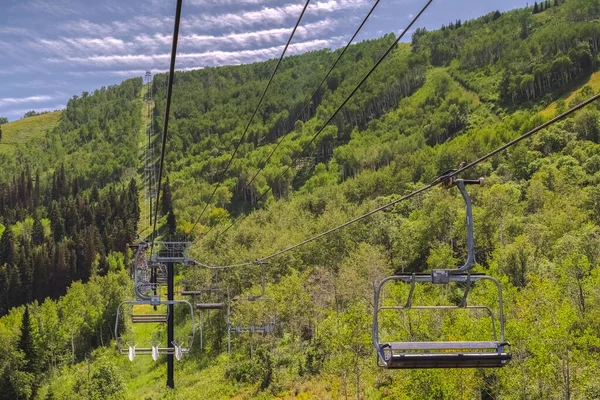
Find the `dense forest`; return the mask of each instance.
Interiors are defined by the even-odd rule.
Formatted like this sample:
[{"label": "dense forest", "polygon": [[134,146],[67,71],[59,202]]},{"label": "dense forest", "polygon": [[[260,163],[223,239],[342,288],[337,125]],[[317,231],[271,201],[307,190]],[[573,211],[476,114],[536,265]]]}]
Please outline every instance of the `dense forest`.
[{"label": "dense forest", "polygon": [[[21,309],[24,304],[30,304],[21,322],[24,334],[18,335],[22,353],[3,353],[0,379],[3,399],[33,398],[39,385],[39,373],[53,369],[67,360],[74,361],[91,350],[111,340],[111,324],[107,317],[112,315],[114,306],[88,319],[86,328],[80,326],[85,314],[72,309],[57,307],[54,299],[72,297],[74,304],[82,304],[84,295],[75,295],[78,287],[84,292],[92,289],[94,284],[103,285],[118,281],[114,287],[104,287],[101,293],[104,303],[112,304],[123,297],[126,280],[124,265],[130,263],[127,245],[135,243],[140,215],[138,182],[134,179],[137,162],[137,144],[141,121],[139,97],[142,79],[133,79],[118,86],[100,89],[91,95],[85,93],[70,100],[56,127],[48,131],[45,136],[16,149],[16,158],[3,157],[0,181],[0,316]],[[44,323],[44,331],[40,332],[40,326],[29,328],[40,309],[46,309]],[[127,168],[134,170],[129,180],[125,180]],[[14,338],[15,334],[4,331],[3,338]],[[120,281],[114,276],[121,270]]]},{"label": "dense forest", "polygon": [[76,175],[80,189],[89,189],[94,185],[101,188],[108,184],[122,179],[135,177],[138,164],[138,133],[141,128],[141,116],[140,112],[141,102],[142,78],[135,78],[126,81],[119,85],[99,89],[90,94],[86,92],[69,100],[57,126],[40,138],[34,140],[26,146],[17,146],[14,155],[0,153],[0,161],[3,173],[0,177],[0,182],[11,181],[13,176],[19,175],[27,169],[34,171],[54,171],[64,164],[68,173],[73,172],[73,179]]},{"label": "dense forest", "polygon": [[[4,232],[0,240],[0,261],[14,260],[1,270],[20,279],[36,273],[36,254],[47,260],[49,274],[56,271],[58,247],[63,243],[65,277],[75,281],[61,299],[42,299],[50,294],[25,285],[18,288],[30,306],[3,303],[7,315],[0,319],[0,341],[8,350],[0,355],[2,399],[110,398],[225,398],[524,399],[600,399],[600,289],[600,104],[594,104],[466,172],[464,178],[485,178],[483,187],[469,188],[474,205],[477,270],[499,278],[504,288],[507,337],[514,357],[505,369],[388,371],[377,368],[370,334],[374,284],[397,271],[418,272],[461,265],[466,255],[465,206],[456,189],[436,188],[273,260],[264,267],[267,301],[233,303],[232,323],[237,326],[275,324],[272,334],[234,334],[229,354],[224,311],[203,313],[203,348],[196,339],[191,353],[176,364],[176,390],[164,389],[165,365],[139,355],[132,363],[115,352],[110,332],[118,302],[131,294],[126,271],[133,257],[123,245],[133,240],[140,216],[137,202],[141,179],[131,180],[140,164],[136,154],[143,113],[141,80],[130,80],[119,86],[72,99],[59,124],[44,140],[64,153],[65,160],[44,158],[26,168],[35,152],[23,150],[22,163],[11,164],[12,178],[3,180],[0,203]],[[395,38],[393,34],[351,46],[322,88],[309,98],[340,50],[322,50],[286,58],[227,175],[224,170],[276,61],[176,73],[165,166],[170,191],[162,214],[176,214],[178,233],[194,240],[189,254],[201,263],[221,265],[254,260],[329,229],[425,185],[462,162],[473,160],[599,92],[599,0],[552,0],[504,13],[494,12],[471,21],[455,21],[434,31],[416,29],[410,43],[400,43],[366,84],[313,143],[311,138]],[[477,315],[438,314],[413,318],[391,313],[381,320],[382,335],[395,340],[489,340],[488,318]],[[178,267],[177,287],[191,290],[217,286],[230,296],[252,296],[261,292],[262,267],[254,266],[217,271],[196,267]],[[155,102],[151,119],[155,132],[162,131],[167,75],[156,75],[152,84]],[[432,288],[417,292],[423,304],[454,304],[461,291]],[[474,285],[472,302],[493,306],[495,293],[484,285]],[[385,293],[385,304],[406,302],[407,288],[396,284]],[[97,150],[118,154],[116,163],[98,163]],[[52,166],[53,173],[33,179],[29,171],[44,170],[39,161]],[[139,327],[139,344],[154,338],[154,333]],[[213,293],[202,301],[215,302],[227,299]],[[207,211],[193,231],[194,222],[207,205]]]}]

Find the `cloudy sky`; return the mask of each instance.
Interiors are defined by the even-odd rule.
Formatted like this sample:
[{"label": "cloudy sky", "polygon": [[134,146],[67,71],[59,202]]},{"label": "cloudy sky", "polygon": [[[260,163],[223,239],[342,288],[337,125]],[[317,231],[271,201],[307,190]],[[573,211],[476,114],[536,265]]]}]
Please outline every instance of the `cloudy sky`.
[{"label": "cloudy sky", "polygon": [[[120,82],[126,78],[143,75],[146,70],[158,72],[168,70],[175,0],[1,0],[0,27],[0,115],[12,120],[20,118],[28,110],[46,111],[62,108],[72,95]],[[306,0],[184,0],[177,63],[177,69],[189,69],[220,65],[246,63],[278,57]],[[292,54],[323,48],[336,48],[345,44],[375,0],[312,0],[288,52]],[[497,9],[502,11],[524,6],[527,0],[434,0],[429,10],[416,25],[434,29],[457,19],[470,19]],[[400,32],[425,4],[425,0],[382,0],[357,40],[382,36],[386,32]]]}]

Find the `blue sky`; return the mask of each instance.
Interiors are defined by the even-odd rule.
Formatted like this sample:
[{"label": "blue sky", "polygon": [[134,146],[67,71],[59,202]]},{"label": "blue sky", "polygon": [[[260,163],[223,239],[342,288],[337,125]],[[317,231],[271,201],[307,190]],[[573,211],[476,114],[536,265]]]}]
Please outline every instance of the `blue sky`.
[{"label": "blue sky", "polygon": [[[0,21],[0,115],[15,121],[29,110],[45,111],[63,108],[67,100],[75,94],[118,83],[127,78],[143,75],[145,71],[162,72],[168,70],[175,0],[12,0],[3,0]],[[177,69],[191,69],[211,66],[246,63],[278,57],[300,12],[305,0],[184,0],[177,64]],[[322,48],[336,48],[344,45],[373,4],[375,0],[312,0],[287,54],[295,54]],[[436,0],[415,26],[434,29],[457,19],[467,20],[497,9],[502,11],[525,6],[525,0]],[[424,4],[426,0],[381,0],[380,4],[358,38],[362,40],[380,36],[388,32],[400,32]]]}]

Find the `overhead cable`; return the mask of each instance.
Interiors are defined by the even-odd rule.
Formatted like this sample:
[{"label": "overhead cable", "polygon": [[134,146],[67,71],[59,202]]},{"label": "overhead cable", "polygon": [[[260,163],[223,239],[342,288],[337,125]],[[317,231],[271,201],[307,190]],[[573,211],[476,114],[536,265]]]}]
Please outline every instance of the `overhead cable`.
[{"label": "overhead cable", "polygon": [[[248,131],[262,103],[274,77],[279,68],[291,42],[300,23],[311,0],[307,0],[298,19],[293,29],[273,71],[270,77],[248,122],[243,132],[243,133],[235,147],[233,152],[223,172],[220,174],[221,178],[225,177],[240,147],[243,142]],[[220,185],[217,183],[209,199],[206,203],[205,206],[193,225],[190,231],[191,233],[197,225],[207,209],[215,195]]]},{"label": "overhead cable", "polygon": [[600,94],[597,94],[550,120],[536,127],[513,140],[512,140],[479,158],[456,169],[445,174],[433,182],[397,199],[383,205],[333,228],[288,247],[266,256],[259,258],[255,261],[223,266],[217,266],[200,263],[198,265],[204,267],[214,269],[224,269],[237,267],[251,265],[268,260],[298,248],[364,219],[376,213],[384,210],[392,206],[416,196],[440,184],[445,180],[450,179],[471,168],[526,139],[540,131],[566,118],[575,112],[600,99]]},{"label": "overhead cable", "polygon": [[[428,0],[427,2],[417,15],[413,17],[411,21],[392,44],[367,73],[329,118],[313,136],[309,142],[305,144],[301,151],[291,161],[280,176],[284,176],[293,166],[295,161],[301,156],[302,156],[309,147],[317,138],[357,92],[366,81],[398,44],[403,37],[407,33],[420,17],[428,8],[434,0]],[[226,228],[217,235],[219,236],[225,233],[242,220],[246,218],[248,214],[235,220]],[[269,192],[271,188],[267,188],[258,198],[256,202],[260,202]]]},{"label": "overhead cable", "polygon": [[182,0],[177,0],[176,11],[175,15],[174,26],[170,64],[168,81],[165,113],[162,138],[162,146],[159,167],[156,203],[155,212],[155,216],[152,233],[151,254],[152,255],[156,233],[161,187],[162,176],[164,168],[164,161],[165,157],[167,140],[170,111],[171,105],[172,93],[175,70],[176,57],[180,23],[182,6]]},{"label": "overhead cable", "polygon": [[[356,37],[363,27],[381,0],[377,0],[374,4],[357,29],[331,66],[328,71],[301,110],[297,115],[294,121],[300,120],[302,115],[310,104],[311,104],[313,99],[326,81]],[[278,149],[287,135],[293,131],[293,127],[281,137],[262,163],[262,165],[250,180],[244,185],[243,192],[252,184],[260,172],[266,167],[272,156]]]}]

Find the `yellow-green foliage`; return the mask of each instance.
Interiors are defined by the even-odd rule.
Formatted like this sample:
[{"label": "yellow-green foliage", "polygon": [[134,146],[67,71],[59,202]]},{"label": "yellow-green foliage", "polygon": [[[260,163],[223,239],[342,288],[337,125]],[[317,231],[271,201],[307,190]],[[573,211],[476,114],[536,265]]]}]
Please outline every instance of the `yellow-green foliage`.
[{"label": "yellow-green foliage", "polygon": [[[503,369],[385,371],[377,367],[370,334],[374,284],[396,271],[418,272],[459,266],[466,257],[465,206],[456,189],[437,188],[273,259],[266,266],[266,300],[230,302],[232,324],[247,326],[276,322],[273,335],[234,334],[231,354],[227,353],[226,317],[223,311],[204,312],[203,349],[199,348],[198,333],[191,353],[176,363],[175,390],[166,389],[165,357],[156,362],[140,354],[132,363],[112,349],[115,342],[84,346],[86,335],[94,337],[111,322],[115,299],[124,296],[123,259],[110,258],[111,273],[86,285],[76,283],[59,303],[46,302],[33,314],[58,331],[42,329],[59,349],[58,361],[42,379],[41,396],[51,390],[57,398],[81,398],[90,393],[100,397],[100,375],[89,379],[85,354],[69,351],[73,334],[76,347],[91,350],[90,377],[102,370],[116,398],[139,399],[313,399],[367,398],[372,399],[600,399],[600,250],[600,111],[596,104],[473,168],[461,177],[485,179],[485,186],[469,188],[473,202],[477,271],[496,277],[504,289],[507,340],[512,344],[513,360]],[[207,206],[189,256],[208,264],[223,265],[258,259],[347,221],[425,185],[463,161],[474,160],[541,123],[540,109],[568,92],[567,104],[598,91],[597,50],[590,47],[590,36],[597,39],[598,8],[586,0],[573,0],[533,17],[530,9],[494,14],[433,32],[416,31],[411,45],[402,46],[305,154],[302,148],[391,40],[390,36],[352,47],[337,73],[331,76],[310,117],[285,125],[292,111],[304,102],[317,72],[324,70],[333,55],[324,50],[287,59],[265,107],[253,125],[227,176],[220,175],[253,107],[253,102],[273,62],[182,73],[176,83],[167,164],[180,231],[189,232],[200,211]],[[494,337],[490,316],[473,310],[391,312],[380,314],[382,340],[489,340]],[[225,292],[205,297],[207,302],[226,301],[228,296],[246,297],[261,294],[261,266],[254,265],[217,272],[197,267],[179,267],[178,287],[192,290],[217,284]],[[462,298],[464,286],[417,286],[414,304],[455,306]],[[0,343],[14,349],[21,313],[13,310],[0,322]],[[478,282],[474,286],[468,303],[498,309],[494,285]],[[155,335],[164,340],[164,326],[135,326],[126,322],[125,334],[142,343]],[[410,287],[401,284],[387,286],[382,305],[405,304]],[[152,121],[161,128],[165,75],[155,77],[156,106]],[[253,184],[247,185],[287,127],[294,129]],[[175,313],[178,332],[190,328],[182,312]],[[568,56],[560,49],[566,37],[576,43]],[[239,216],[247,216],[225,234],[220,233]],[[49,345],[40,340],[47,361],[53,359]],[[255,199],[265,190],[270,193],[260,202]],[[218,195],[207,204],[216,184]],[[586,65],[586,50],[595,57]],[[154,312],[149,306],[135,312]]]},{"label": "yellow-green foliage", "polygon": [[26,118],[25,118],[2,125],[2,139],[0,147],[0,153],[4,153],[8,155],[13,155],[17,147],[30,143],[31,141],[43,139],[47,131],[57,126],[61,115],[63,111],[56,111]]}]

